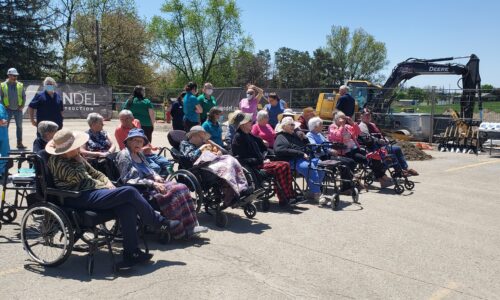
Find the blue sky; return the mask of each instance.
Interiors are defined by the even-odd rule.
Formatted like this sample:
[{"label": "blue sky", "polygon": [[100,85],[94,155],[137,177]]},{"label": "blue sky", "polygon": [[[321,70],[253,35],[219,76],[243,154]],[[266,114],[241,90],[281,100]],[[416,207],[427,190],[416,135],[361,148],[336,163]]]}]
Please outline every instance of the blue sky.
[{"label": "blue sky", "polygon": [[[330,32],[332,25],[347,26],[352,29],[362,28],[386,45],[389,64],[382,72],[387,78],[395,64],[410,57],[423,58],[433,58],[466,56],[475,53],[480,59],[480,71],[483,84],[488,83],[500,88],[500,1],[431,0],[409,1],[337,1],[315,0],[298,1],[258,0],[238,0],[237,4],[241,11],[241,21],[244,32],[253,38],[256,50],[269,49],[272,54],[281,46],[312,53],[316,48],[326,46],[326,37]],[[411,80],[406,84],[423,87],[432,86],[456,88],[459,76],[419,76]],[[140,16],[149,20],[153,15],[161,15],[160,9],[164,0],[137,1]],[[455,62],[466,63],[467,58]]]}]

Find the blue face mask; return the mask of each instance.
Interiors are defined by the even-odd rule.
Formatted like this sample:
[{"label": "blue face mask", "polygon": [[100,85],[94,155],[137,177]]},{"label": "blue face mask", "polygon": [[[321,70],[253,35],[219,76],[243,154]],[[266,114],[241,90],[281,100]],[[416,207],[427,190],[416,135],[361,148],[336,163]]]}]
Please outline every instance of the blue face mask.
[{"label": "blue face mask", "polygon": [[46,91],[51,92],[55,91],[55,86],[51,85],[46,85],[45,88]]}]

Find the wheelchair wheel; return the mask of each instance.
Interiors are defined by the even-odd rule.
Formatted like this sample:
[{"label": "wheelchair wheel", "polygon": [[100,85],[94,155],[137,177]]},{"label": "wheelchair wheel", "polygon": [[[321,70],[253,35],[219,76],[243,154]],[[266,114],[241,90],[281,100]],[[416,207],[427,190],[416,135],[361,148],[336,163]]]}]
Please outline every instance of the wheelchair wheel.
[{"label": "wheelchair wheel", "polygon": [[340,197],[338,193],[337,193],[333,195],[331,205],[332,210],[337,210],[338,207],[340,202]]},{"label": "wheelchair wheel", "polygon": [[251,219],[255,217],[257,213],[257,209],[255,205],[253,203],[249,203],[244,206],[244,212],[247,217],[247,218]]},{"label": "wheelchair wheel", "polygon": [[374,176],[373,172],[369,171],[365,176],[364,181],[366,185],[372,185],[374,181]]},{"label": "wheelchair wheel", "polygon": [[394,186],[394,190],[396,194],[402,194],[404,191],[404,187],[402,185],[398,184],[397,184]]},{"label": "wheelchair wheel", "polygon": [[269,199],[263,199],[261,202],[261,207],[262,211],[266,212],[270,210],[270,206],[271,206]]},{"label": "wheelchair wheel", "polygon": [[93,274],[94,266],[94,256],[93,254],[89,254],[87,257],[87,271],[89,276],[91,276]]},{"label": "wheelchair wheel", "polygon": [[352,190],[352,199],[354,203],[359,203],[359,191],[355,186]]},{"label": "wheelchair wheel", "polygon": [[161,232],[159,235],[159,242],[162,244],[168,244],[171,240],[171,234],[168,232]]},{"label": "wheelchair wheel", "polygon": [[21,240],[24,248],[32,259],[44,266],[51,267],[60,265],[68,258],[72,251],[74,243],[74,235],[73,228],[65,213],[58,207],[50,203],[41,203],[29,208],[23,216],[21,224]]},{"label": "wheelchair wheel", "polygon": [[187,170],[181,170],[183,169],[177,171],[170,175],[169,180],[175,180],[176,182],[185,184],[189,188],[192,200],[194,200],[196,212],[198,213],[200,210],[204,201],[202,188],[198,180],[195,175]]},{"label": "wheelchair wheel", "polygon": [[5,206],[2,210],[2,221],[8,224],[12,223],[17,217],[17,211],[14,207],[10,206]]},{"label": "wheelchair wheel", "polygon": [[405,180],[404,185],[404,187],[408,190],[413,190],[413,189],[415,186],[414,182],[409,180]]},{"label": "wheelchair wheel", "polygon": [[216,226],[221,227],[219,228],[224,228],[226,225],[227,227],[228,219],[227,215],[223,212],[219,210],[216,211],[215,220]]}]

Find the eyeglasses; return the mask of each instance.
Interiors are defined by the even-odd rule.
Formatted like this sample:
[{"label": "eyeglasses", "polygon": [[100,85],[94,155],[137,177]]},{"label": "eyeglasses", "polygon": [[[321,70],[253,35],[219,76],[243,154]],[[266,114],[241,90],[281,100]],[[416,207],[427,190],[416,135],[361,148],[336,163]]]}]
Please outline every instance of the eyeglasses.
[{"label": "eyeglasses", "polygon": [[254,92],[247,92],[247,94],[252,95],[254,95]]}]

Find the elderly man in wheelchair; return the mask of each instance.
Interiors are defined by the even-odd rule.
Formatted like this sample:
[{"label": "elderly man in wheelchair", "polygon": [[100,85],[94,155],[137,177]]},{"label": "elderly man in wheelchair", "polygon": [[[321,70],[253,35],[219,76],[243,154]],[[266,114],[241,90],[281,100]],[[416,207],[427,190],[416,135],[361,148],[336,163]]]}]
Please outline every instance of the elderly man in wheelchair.
[{"label": "elderly man in wheelchair", "polygon": [[265,186],[272,189],[274,186],[274,192],[266,192],[262,203],[262,207],[264,211],[269,209],[269,198],[276,194],[279,200],[279,204],[282,206],[289,204],[296,204],[299,198],[294,192],[292,183],[293,179],[289,163],[284,161],[270,161],[266,156],[268,150],[262,139],[251,134],[250,133],[252,129],[251,115],[239,112],[234,118],[233,125],[237,130],[232,143],[232,152],[244,166],[248,168],[252,173],[258,186]]},{"label": "elderly man in wheelchair", "polygon": [[[143,224],[151,226],[159,231],[168,231],[179,225],[179,221],[171,221],[157,213],[136,189],[128,186],[120,187],[115,187],[106,176],[89,165],[79,153],[80,147],[88,141],[88,135],[82,132],[73,132],[63,128],[55,134],[53,139],[46,145],[46,153],[39,153],[49,158],[35,158],[35,167],[37,171],[37,184],[42,185],[37,188],[37,193],[41,193],[43,198],[32,204],[25,214],[22,221],[22,239],[24,247],[30,256],[38,262],[46,266],[55,266],[64,262],[70,254],[73,248],[74,238],[80,238],[89,244],[88,271],[91,275],[93,268],[93,252],[99,243],[85,240],[84,228],[90,228],[116,218],[120,224],[123,237],[123,261],[120,265],[126,267],[149,261],[153,255],[138,248],[137,218],[139,217]],[[50,195],[58,196],[58,201],[51,200]],[[107,239],[108,248],[112,254],[109,238]],[[55,257],[47,257],[52,253]],[[37,250],[38,245],[43,248]]]}]

